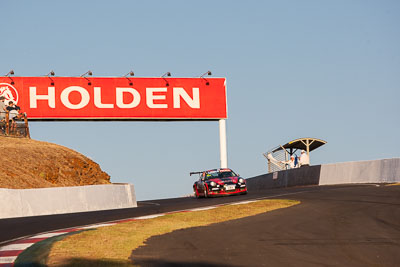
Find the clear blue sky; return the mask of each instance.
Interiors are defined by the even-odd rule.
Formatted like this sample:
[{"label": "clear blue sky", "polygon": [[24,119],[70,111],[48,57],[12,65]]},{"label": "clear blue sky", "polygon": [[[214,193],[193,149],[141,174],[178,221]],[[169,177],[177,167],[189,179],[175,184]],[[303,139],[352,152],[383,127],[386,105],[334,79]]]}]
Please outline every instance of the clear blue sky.
[{"label": "clear blue sky", "polygon": [[[317,137],[329,143],[311,154],[312,164],[399,157],[400,115],[400,1],[339,0],[333,1],[136,1],[16,1],[2,0],[0,4],[1,23],[0,34],[0,75],[14,69],[17,76],[40,76],[54,70],[58,76],[78,76],[90,69],[95,76],[122,76],[132,69],[138,77],[154,77],[170,71],[174,77],[195,77],[211,69],[214,77],[226,77],[228,89],[228,165],[245,177],[252,177],[266,172],[266,161],[261,154],[275,146],[299,137]],[[67,146],[88,156],[100,164],[103,170],[110,174],[113,182],[128,182],[135,184],[138,200],[180,196],[190,193],[194,178],[187,175],[192,171],[219,167],[219,149],[218,122],[31,122],[32,138]]]}]

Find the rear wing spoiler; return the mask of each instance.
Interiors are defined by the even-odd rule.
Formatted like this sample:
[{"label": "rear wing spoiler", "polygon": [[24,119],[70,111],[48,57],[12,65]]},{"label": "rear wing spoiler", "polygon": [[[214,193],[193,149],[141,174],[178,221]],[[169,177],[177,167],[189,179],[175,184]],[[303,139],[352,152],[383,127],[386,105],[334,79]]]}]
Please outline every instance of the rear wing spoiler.
[{"label": "rear wing spoiler", "polygon": [[190,172],[190,176],[191,176],[195,174],[199,174],[199,175],[203,173],[204,172]]}]

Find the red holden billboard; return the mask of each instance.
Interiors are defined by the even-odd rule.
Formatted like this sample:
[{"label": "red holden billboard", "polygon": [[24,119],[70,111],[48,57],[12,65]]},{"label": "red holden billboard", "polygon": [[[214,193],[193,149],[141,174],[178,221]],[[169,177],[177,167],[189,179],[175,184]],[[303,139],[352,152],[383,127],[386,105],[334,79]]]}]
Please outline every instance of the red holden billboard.
[{"label": "red holden billboard", "polygon": [[20,107],[22,111],[27,113],[29,119],[40,120],[111,120],[124,119],[139,120],[143,119],[164,120],[184,119],[191,120],[201,120],[205,119],[212,120],[227,118],[227,110],[225,78],[129,78],[125,77],[117,78],[100,77],[96,78],[88,77],[0,77],[0,96],[4,96],[7,102],[12,100]]}]

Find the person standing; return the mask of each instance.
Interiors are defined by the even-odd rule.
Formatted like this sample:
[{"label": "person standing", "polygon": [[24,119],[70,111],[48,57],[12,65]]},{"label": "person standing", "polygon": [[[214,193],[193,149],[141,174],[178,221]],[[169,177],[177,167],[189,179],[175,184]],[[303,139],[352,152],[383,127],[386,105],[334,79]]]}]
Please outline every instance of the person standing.
[{"label": "person standing", "polygon": [[13,101],[9,101],[9,105],[6,108],[7,111],[9,111],[9,120],[13,120],[14,118],[18,116],[20,109],[20,107],[16,105],[15,105]]},{"label": "person standing", "polygon": [[0,96],[0,120],[1,120],[5,119],[6,109],[6,105],[4,101],[5,101],[5,97],[4,96]]},{"label": "person standing", "polygon": [[297,154],[295,154],[295,158],[294,163],[295,168],[298,168],[299,166],[299,156],[298,158]]},{"label": "person standing", "polygon": [[295,168],[295,158],[293,155],[291,156],[289,161],[281,161],[281,163],[282,163],[289,166],[290,170],[291,169]]},{"label": "person standing", "polygon": [[299,163],[300,167],[307,166],[309,166],[309,158],[307,154],[303,149],[301,152],[300,160]]}]

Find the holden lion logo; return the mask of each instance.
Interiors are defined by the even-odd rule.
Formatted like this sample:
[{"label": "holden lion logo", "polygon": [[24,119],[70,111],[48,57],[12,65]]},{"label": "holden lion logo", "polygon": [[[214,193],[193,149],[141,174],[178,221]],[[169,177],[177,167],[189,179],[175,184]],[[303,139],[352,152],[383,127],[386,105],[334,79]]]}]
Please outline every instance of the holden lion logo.
[{"label": "holden lion logo", "polygon": [[0,83],[0,97],[3,96],[4,96],[6,101],[4,102],[8,103],[8,101],[13,101],[16,105],[18,102],[18,93],[16,89],[11,85],[7,83]]}]

